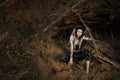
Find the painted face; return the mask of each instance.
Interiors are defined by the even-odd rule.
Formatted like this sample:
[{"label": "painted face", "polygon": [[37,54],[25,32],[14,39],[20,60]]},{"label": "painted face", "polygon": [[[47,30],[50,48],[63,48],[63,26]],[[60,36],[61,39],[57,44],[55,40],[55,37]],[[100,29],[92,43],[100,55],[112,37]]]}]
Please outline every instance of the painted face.
[{"label": "painted face", "polygon": [[82,29],[77,29],[77,37],[80,37],[82,35],[83,31]]}]

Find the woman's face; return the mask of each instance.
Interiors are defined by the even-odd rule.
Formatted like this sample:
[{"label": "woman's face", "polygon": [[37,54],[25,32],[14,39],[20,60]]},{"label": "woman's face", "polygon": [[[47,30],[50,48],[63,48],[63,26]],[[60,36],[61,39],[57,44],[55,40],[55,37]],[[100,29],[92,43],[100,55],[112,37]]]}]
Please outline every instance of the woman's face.
[{"label": "woman's face", "polygon": [[77,29],[76,33],[78,38],[79,37],[82,35],[83,31],[82,29]]}]

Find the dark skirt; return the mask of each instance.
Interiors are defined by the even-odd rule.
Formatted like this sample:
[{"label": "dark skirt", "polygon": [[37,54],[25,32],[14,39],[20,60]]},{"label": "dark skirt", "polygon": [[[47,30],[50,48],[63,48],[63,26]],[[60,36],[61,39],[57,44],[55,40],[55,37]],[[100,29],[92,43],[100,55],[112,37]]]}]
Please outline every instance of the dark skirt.
[{"label": "dark skirt", "polygon": [[[87,60],[91,60],[91,55],[90,51],[86,50],[81,50],[83,51],[75,52],[73,54],[73,61],[76,62],[80,61],[81,60],[85,60],[83,59]],[[62,59],[63,62],[68,63],[70,59],[70,54],[66,54]]]}]

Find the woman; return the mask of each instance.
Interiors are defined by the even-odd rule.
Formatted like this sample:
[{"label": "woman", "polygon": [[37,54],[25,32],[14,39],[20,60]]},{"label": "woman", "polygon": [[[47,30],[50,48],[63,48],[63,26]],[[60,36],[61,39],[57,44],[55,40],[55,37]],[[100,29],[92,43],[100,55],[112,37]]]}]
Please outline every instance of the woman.
[{"label": "woman", "polygon": [[87,37],[84,35],[85,27],[84,27],[80,25],[76,27],[73,29],[72,35],[71,33],[70,38],[70,55],[67,55],[64,59],[65,62],[71,65],[73,65],[73,62],[76,61],[82,60],[85,59],[86,63],[86,73],[89,73],[89,67],[91,56],[90,52],[86,50],[81,50],[81,45],[83,40],[91,40],[91,38]]}]

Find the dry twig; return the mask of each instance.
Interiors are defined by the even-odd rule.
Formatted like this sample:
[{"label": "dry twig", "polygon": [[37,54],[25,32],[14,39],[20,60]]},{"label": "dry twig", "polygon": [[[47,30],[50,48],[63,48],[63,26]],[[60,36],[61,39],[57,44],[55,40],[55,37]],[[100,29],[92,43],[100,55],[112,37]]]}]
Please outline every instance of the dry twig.
[{"label": "dry twig", "polygon": [[44,29],[44,31],[45,33],[48,29],[49,28],[53,25],[55,24],[61,19],[69,12],[73,9],[77,7],[82,1],[81,0],[79,1],[69,9],[63,13],[63,14],[50,24]]}]

